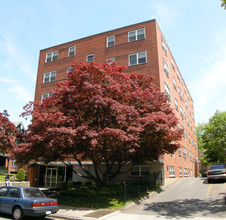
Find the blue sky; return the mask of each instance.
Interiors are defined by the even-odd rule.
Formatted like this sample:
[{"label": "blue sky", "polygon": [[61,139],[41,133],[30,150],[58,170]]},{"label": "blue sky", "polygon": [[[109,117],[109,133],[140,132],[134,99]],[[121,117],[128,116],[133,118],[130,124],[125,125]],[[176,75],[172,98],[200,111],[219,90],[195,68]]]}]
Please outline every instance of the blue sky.
[{"label": "blue sky", "polygon": [[23,112],[23,106],[34,99],[35,84],[40,50],[49,47],[91,35],[152,19],[156,19],[181,72],[193,99],[195,110],[196,123],[208,122],[208,119],[214,114],[217,109],[226,112],[226,10],[220,7],[222,1],[218,0],[207,0],[203,1],[187,0],[116,0],[112,1],[100,0],[14,0],[6,1],[0,0],[0,102],[0,111],[8,110],[11,122],[22,121],[26,126],[28,123],[18,116]]}]

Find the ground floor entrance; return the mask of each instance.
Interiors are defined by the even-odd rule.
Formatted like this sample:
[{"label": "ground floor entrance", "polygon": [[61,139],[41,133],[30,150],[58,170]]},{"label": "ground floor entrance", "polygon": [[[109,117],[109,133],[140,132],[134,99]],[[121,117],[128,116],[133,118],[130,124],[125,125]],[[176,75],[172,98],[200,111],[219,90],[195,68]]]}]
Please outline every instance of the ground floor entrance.
[{"label": "ground floor entrance", "polygon": [[38,185],[44,187],[48,187],[53,188],[61,185],[67,181],[72,175],[72,173],[68,172],[67,166],[61,165],[54,166],[50,166],[46,165],[47,166],[40,166],[39,169],[38,181]]}]

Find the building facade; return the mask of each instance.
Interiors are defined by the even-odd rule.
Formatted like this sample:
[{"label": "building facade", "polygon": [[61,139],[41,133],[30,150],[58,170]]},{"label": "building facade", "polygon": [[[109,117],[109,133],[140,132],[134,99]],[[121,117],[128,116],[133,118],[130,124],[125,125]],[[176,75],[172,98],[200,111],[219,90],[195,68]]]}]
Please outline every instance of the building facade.
[{"label": "building facade", "polygon": [[[162,155],[158,162],[160,168],[156,168],[156,164],[151,163],[155,169],[161,169],[165,179],[185,177],[198,175],[198,152],[196,139],[196,135],[194,111],[194,106],[192,98],[174,58],[158,25],[155,19],[120,28],[62,44],[41,50],[39,60],[37,77],[35,95],[35,101],[42,101],[42,99],[47,97],[51,94],[51,90],[60,80],[65,80],[67,71],[70,70],[70,66],[74,63],[71,60],[93,62],[91,61],[102,63],[108,60],[116,61],[120,65],[125,65],[129,67],[124,71],[127,73],[136,72],[144,74],[148,74],[154,77],[153,82],[158,86],[160,90],[168,95],[170,104],[175,114],[179,120],[178,128],[184,128],[184,134],[181,143],[182,148],[171,155]],[[135,167],[129,175],[136,175],[141,176],[142,174],[152,173],[152,165],[147,165]],[[48,171],[51,174],[59,172],[56,163],[55,166],[46,166],[42,172],[47,174]],[[30,180],[38,177],[38,169],[33,171]],[[65,176],[69,172],[64,170]],[[77,180],[73,175],[70,178]],[[65,177],[64,180],[69,179]]]}]

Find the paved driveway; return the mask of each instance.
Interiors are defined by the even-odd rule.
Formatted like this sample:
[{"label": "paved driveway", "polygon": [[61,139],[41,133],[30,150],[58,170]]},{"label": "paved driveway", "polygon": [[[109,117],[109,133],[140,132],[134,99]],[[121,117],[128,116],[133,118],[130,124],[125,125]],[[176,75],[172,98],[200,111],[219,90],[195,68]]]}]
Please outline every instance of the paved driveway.
[{"label": "paved driveway", "polygon": [[158,193],[156,193],[146,200],[140,202],[140,204],[134,205],[127,209],[105,219],[112,220],[118,220],[122,219],[137,220],[135,219],[144,220],[149,219],[153,220],[158,219],[158,220],[163,219],[191,219],[196,220],[200,219],[204,220],[212,219],[216,220],[217,219],[226,219],[226,207],[223,198],[226,194],[226,183],[220,183],[208,184],[206,179],[192,178],[185,178],[177,181]]}]

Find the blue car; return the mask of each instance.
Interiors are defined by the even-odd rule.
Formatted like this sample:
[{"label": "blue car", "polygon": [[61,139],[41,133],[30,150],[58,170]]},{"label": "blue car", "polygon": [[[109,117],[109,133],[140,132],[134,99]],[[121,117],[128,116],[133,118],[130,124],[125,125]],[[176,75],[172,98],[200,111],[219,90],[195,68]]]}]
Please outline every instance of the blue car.
[{"label": "blue car", "polygon": [[47,198],[40,189],[31,187],[21,187],[7,186],[3,186],[5,187],[0,187],[0,212],[7,214],[11,214],[12,215],[14,220],[19,220],[23,219],[24,216],[39,217],[44,217],[51,214],[55,213],[59,210],[58,205],[58,203],[56,199]]}]

